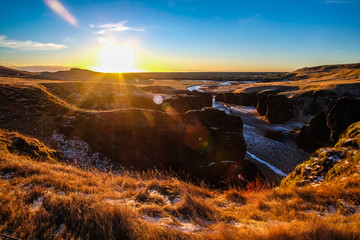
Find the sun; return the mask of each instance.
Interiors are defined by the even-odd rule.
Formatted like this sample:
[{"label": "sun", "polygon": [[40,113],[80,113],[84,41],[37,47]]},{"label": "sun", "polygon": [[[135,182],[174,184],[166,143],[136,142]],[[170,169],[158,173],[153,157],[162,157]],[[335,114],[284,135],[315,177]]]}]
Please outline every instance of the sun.
[{"label": "sun", "polygon": [[120,45],[115,43],[111,41],[106,41],[105,45],[98,55],[99,65],[93,68],[93,70],[101,72],[111,73],[132,72],[139,72],[140,70],[135,67],[134,48],[129,44],[124,44]]}]

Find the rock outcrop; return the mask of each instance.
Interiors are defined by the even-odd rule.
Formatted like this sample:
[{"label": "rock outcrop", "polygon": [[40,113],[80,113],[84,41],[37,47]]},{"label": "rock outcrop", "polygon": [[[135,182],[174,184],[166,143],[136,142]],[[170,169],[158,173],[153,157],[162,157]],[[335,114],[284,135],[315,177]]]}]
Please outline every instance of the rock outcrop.
[{"label": "rock outcrop", "polygon": [[341,133],[344,132],[349,125],[355,122],[360,121],[360,99],[352,99],[344,97],[337,100],[336,102],[329,112],[327,116],[327,124],[331,131],[331,135],[330,140],[334,142],[338,139]]},{"label": "rock outcrop", "polygon": [[267,99],[269,95],[275,95],[280,92],[277,90],[265,90],[258,92],[256,96],[257,96],[257,101],[256,108],[260,116],[265,116],[267,111],[268,106],[267,103]]},{"label": "rock outcrop", "polygon": [[[237,162],[243,162],[246,151],[246,144],[242,132],[242,120],[238,117],[228,115],[221,111],[211,108],[206,108],[201,111],[189,111],[183,114],[168,114],[162,112],[136,109],[107,113],[92,113],[78,112],[71,116],[63,123],[58,125],[63,133],[69,136],[82,139],[88,143],[96,150],[119,164],[144,170],[155,167],[189,172],[200,178],[213,178],[206,169],[216,163],[225,163],[229,166]],[[218,172],[217,176],[225,177],[225,172]]]},{"label": "rock outcrop", "polygon": [[163,104],[163,110],[167,110],[166,108],[169,106],[178,113],[183,113],[190,110],[200,110],[205,107],[211,107],[212,105],[212,95],[207,93],[206,93],[191,92],[187,94],[183,94],[174,96],[164,99]]},{"label": "rock outcrop", "polygon": [[270,123],[275,124],[279,123],[283,123],[293,118],[294,116],[294,109],[292,104],[288,98],[286,96],[282,95],[268,95],[267,98],[267,106],[266,117]]},{"label": "rock outcrop", "polygon": [[215,96],[215,100],[218,101],[226,103],[239,105],[248,106],[256,106],[257,100],[257,98],[256,93],[248,93],[242,92],[238,93],[232,92],[228,92],[230,93],[219,93]]},{"label": "rock outcrop", "polygon": [[282,181],[281,186],[302,186],[312,184],[319,184],[324,181],[343,180],[349,176],[359,171],[360,137],[360,121],[349,126],[346,132],[333,148],[322,148],[313,153],[308,159],[308,160],[296,167],[297,168]]},{"label": "rock outcrop", "polygon": [[296,140],[300,148],[301,148],[309,152],[311,152],[317,149],[326,145],[327,141],[329,140],[331,131],[330,130],[327,126],[326,123],[326,116],[324,112],[322,112],[312,117],[308,124],[303,126],[300,131],[299,135],[298,135]]}]

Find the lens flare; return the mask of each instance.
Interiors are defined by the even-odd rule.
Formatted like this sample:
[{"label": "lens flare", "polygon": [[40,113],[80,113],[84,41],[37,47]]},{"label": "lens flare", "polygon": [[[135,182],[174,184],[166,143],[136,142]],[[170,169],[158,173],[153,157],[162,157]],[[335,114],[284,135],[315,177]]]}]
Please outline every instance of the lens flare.
[{"label": "lens flare", "polygon": [[75,26],[78,26],[78,23],[75,17],[64,7],[62,3],[57,0],[44,0],[44,2],[47,6],[64,19],[71,24]]},{"label": "lens flare", "polygon": [[185,144],[190,147],[196,150],[202,151],[206,151],[207,152],[211,150],[210,145],[210,134],[206,127],[204,126],[200,123],[196,124],[186,126],[186,133],[184,139]]},{"label": "lens flare", "polygon": [[162,104],[163,100],[163,98],[159,95],[155,95],[153,98],[154,103],[158,105],[161,104]]}]

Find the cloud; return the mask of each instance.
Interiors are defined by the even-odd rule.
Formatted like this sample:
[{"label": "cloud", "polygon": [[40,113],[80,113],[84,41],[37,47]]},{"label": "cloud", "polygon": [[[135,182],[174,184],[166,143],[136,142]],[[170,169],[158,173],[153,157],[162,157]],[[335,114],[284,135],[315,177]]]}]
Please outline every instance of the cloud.
[{"label": "cloud", "polygon": [[325,0],[325,3],[328,4],[353,4],[357,2],[355,1],[339,0],[338,0]]},{"label": "cloud", "polygon": [[62,4],[62,3],[57,0],[44,0],[44,2],[47,6],[64,19],[68,22],[74,26],[78,26],[78,23],[76,19]]},{"label": "cloud", "polygon": [[0,35],[0,47],[4,47],[22,50],[58,50],[67,48],[67,46],[62,44],[48,43],[42,43],[34,41],[29,40],[25,41],[12,40],[7,38],[7,36]]},{"label": "cloud", "polygon": [[96,27],[103,29],[96,32],[98,34],[105,34],[109,32],[114,32],[131,31],[145,31],[145,29],[141,28],[137,28],[126,26],[127,21],[121,21],[123,22],[113,23],[104,24]]},{"label": "cloud", "polygon": [[96,26],[93,24],[89,24],[90,29],[91,28],[94,28]]}]

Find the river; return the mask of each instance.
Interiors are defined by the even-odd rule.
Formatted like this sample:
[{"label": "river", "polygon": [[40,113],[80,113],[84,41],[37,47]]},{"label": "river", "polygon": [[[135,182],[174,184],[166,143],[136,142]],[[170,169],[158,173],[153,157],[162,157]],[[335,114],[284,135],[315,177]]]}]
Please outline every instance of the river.
[{"label": "river", "polygon": [[[272,125],[263,118],[258,115],[255,107],[249,107],[224,103],[215,101],[215,97],[213,97],[213,103],[211,107],[224,111],[228,114],[241,117],[243,121],[243,132],[247,145],[247,159],[255,163],[267,179],[275,183],[288,174],[299,164],[303,162],[308,157],[308,153],[298,148],[294,140],[289,136],[291,128],[298,123],[286,124],[280,124]],[[206,92],[204,88],[211,86],[213,92],[214,90],[214,85],[197,85],[186,88],[190,91]],[[232,83],[228,82],[220,82],[215,86],[219,87]]]}]

